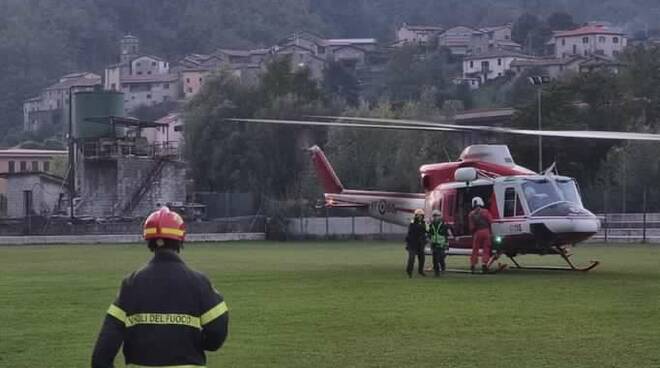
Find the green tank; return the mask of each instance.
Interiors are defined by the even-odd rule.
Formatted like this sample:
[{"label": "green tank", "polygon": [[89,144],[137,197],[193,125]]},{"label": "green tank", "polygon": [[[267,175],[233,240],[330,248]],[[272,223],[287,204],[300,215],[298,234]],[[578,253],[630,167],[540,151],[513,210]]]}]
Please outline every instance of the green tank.
[{"label": "green tank", "polygon": [[88,121],[85,119],[94,118],[100,118],[112,116],[116,116],[120,117],[124,116],[124,108],[123,93],[112,91],[94,90],[96,91],[75,92],[73,98],[73,134],[75,138],[88,139],[96,139],[106,137],[125,136],[125,127],[116,127],[113,131],[113,128],[109,121],[105,123]]}]

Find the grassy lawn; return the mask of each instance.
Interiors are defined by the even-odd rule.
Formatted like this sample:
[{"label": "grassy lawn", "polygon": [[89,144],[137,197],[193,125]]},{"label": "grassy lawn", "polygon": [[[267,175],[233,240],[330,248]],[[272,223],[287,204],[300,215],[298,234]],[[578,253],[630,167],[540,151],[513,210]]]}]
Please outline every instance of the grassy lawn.
[{"label": "grassy lawn", "polygon": [[[191,266],[206,273],[225,296],[230,308],[230,337],[221,351],[209,355],[209,367],[660,367],[660,247],[628,246],[586,246],[576,249],[576,260],[601,259],[602,266],[587,274],[528,271],[509,271],[493,276],[450,274],[438,279],[407,278],[403,271],[404,251],[400,243],[352,242],[322,243],[276,243],[256,242],[207,245],[189,244],[182,254]],[[144,246],[115,246],[0,247],[0,367],[89,367],[89,357],[105,311],[114,298],[122,277],[151,257]],[[449,259],[449,267],[464,267],[468,259],[459,257]],[[551,258],[528,257],[522,261],[558,264]],[[124,367],[121,355],[116,361],[117,366]]]}]

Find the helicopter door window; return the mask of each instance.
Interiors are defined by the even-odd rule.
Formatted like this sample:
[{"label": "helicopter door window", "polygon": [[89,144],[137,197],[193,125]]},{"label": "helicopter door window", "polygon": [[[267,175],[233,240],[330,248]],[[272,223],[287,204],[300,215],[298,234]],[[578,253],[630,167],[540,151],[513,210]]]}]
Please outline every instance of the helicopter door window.
[{"label": "helicopter door window", "polygon": [[508,188],[505,190],[504,207],[504,212],[503,216],[506,218],[507,217],[514,217],[515,215],[515,210],[516,196],[515,189],[513,188]]},{"label": "helicopter door window", "polygon": [[515,188],[506,188],[505,192],[504,205],[504,212],[503,217],[507,218],[508,217],[514,217],[525,216],[524,211],[519,197],[516,192]]}]

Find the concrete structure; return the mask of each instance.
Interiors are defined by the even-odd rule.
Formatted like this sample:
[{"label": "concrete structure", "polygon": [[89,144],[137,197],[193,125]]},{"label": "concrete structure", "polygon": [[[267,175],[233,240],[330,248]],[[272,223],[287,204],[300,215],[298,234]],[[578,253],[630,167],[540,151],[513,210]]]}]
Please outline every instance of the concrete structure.
[{"label": "concrete structure", "polygon": [[511,64],[515,61],[520,60],[531,60],[535,57],[515,52],[506,50],[495,50],[487,52],[465,57],[463,63],[463,78],[480,78],[481,84],[489,80],[504,76],[511,68]]},{"label": "concrete structure", "polygon": [[93,73],[85,72],[77,73],[68,74],[60,78],[58,82],[46,88],[40,92],[39,96],[31,98],[25,101],[23,107],[23,113],[24,117],[23,122],[24,131],[29,132],[33,132],[50,127],[63,132],[66,127],[66,119],[68,115],[69,93],[82,91],[91,90],[102,84],[101,76]]},{"label": "concrete structure", "polygon": [[[50,173],[53,171],[53,160],[57,158],[65,159],[67,156],[67,151],[46,150],[16,149],[7,149],[5,150],[0,150],[0,173],[12,174],[17,173],[37,172]],[[7,180],[0,177],[0,217],[7,216]]]},{"label": "concrete structure", "polygon": [[16,172],[12,173],[5,173],[0,175],[6,182],[7,211],[6,216],[10,218],[20,218],[33,215],[37,215],[48,216],[60,210],[65,190],[65,184],[63,178],[43,172]]},{"label": "concrete structure", "polygon": [[431,41],[445,30],[443,27],[435,26],[407,25],[409,24],[405,23],[396,31],[396,39],[395,46],[410,45],[419,45],[421,46],[428,45]]},{"label": "concrete structure", "polygon": [[182,182],[186,177],[186,165],[182,162],[163,158],[143,157],[118,157],[85,157],[78,166],[79,174],[83,179],[79,190],[81,199],[75,210],[77,216],[109,217],[118,216],[135,217],[146,216],[157,207],[157,203],[164,204],[170,202],[186,202],[186,189]]},{"label": "concrete structure", "polygon": [[554,32],[552,39],[549,44],[554,50],[554,54],[556,58],[567,58],[575,56],[581,56],[586,57],[592,55],[602,55],[611,58],[617,57],[627,45],[627,39],[624,32],[618,28],[612,27],[606,24],[594,22],[573,30]]},{"label": "concrete structure", "polygon": [[182,90],[180,86],[178,73],[171,72],[169,63],[159,57],[148,55],[140,55],[139,41],[135,36],[127,35],[120,42],[120,62],[105,68],[104,87],[107,90],[119,91],[124,93],[124,105],[126,114],[129,114],[139,106],[149,106],[165,102],[177,100],[182,96]]}]

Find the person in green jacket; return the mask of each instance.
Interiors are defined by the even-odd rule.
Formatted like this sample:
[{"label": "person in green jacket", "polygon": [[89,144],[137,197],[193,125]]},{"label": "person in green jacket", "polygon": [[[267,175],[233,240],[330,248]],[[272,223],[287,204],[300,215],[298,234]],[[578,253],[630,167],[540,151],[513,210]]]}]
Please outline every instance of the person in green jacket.
[{"label": "person in green jacket", "polygon": [[428,228],[428,233],[431,243],[433,262],[433,268],[436,277],[440,275],[440,272],[444,272],[446,268],[445,257],[446,259],[446,251],[448,247],[448,237],[451,232],[450,228],[445,224],[440,211],[436,209],[432,213],[432,220]]}]

